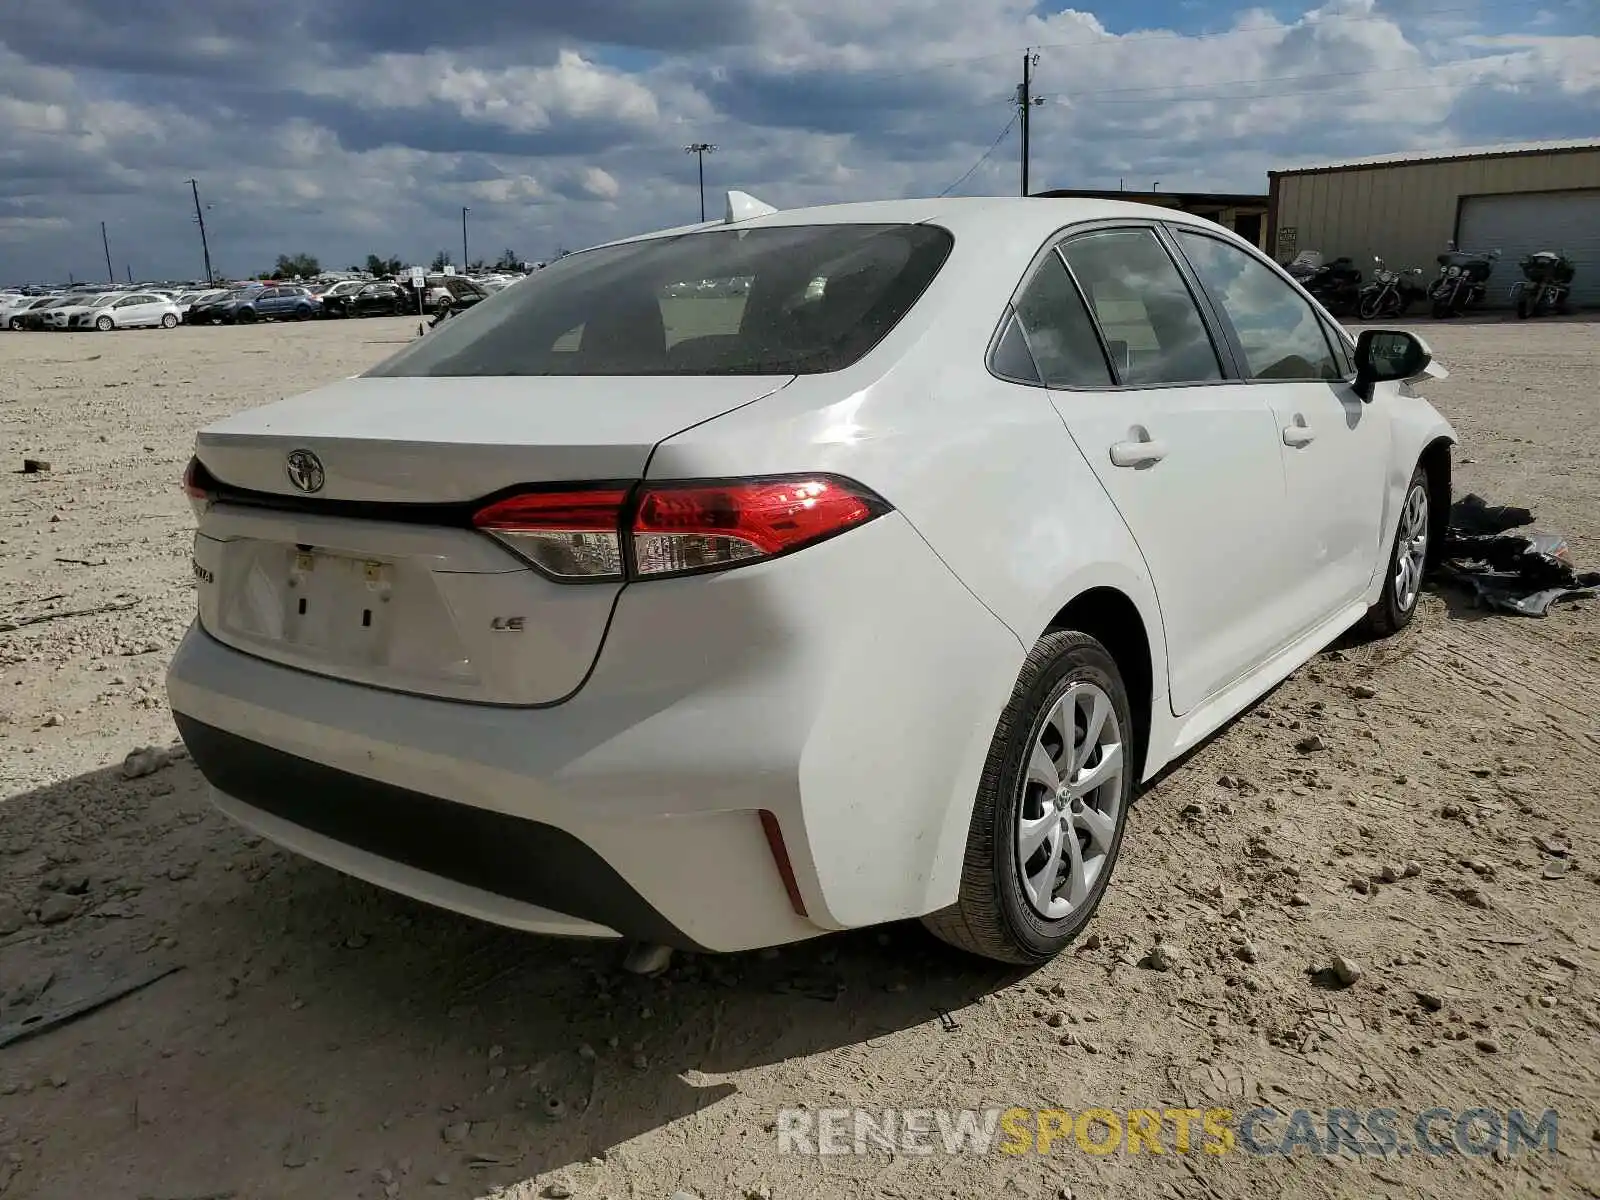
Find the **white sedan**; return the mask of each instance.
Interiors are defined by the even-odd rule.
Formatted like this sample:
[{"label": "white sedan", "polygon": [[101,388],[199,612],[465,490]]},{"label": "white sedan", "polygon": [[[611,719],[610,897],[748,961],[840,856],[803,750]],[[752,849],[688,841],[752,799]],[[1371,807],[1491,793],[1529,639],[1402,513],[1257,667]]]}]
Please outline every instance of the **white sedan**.
[{"label": "white sedan", "polygon": [[200,432],[185,483],[197,515],[198,617],[169,670],[169,695],[179,728],[222,811],[286,847],[386,888],[523,930],[732,951],[915,916],[955,945],[1000,961],[1036,963],[1060,951],[1088,922],[1112,877],[1134,791],[1356,623],[1387,635],[1412,620],[1450,496],[1451,427],[1410,385],[1440,371],[1415,335],[1368,328],[1355,342],[1274,263],[1215,223],[1166,209],[1092,200],[948,199],[851,205],[781,213],[735,192],[725,221],[628,240],[567,256],[355,378],[221,421]]}]

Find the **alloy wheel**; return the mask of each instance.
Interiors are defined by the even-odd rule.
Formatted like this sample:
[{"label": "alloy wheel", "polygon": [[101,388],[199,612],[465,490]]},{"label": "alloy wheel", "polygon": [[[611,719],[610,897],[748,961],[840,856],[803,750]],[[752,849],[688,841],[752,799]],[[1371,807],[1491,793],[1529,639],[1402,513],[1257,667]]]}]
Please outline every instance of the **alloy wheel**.
[{"label": "alloy wheel", "polygon": [[1094,683],[1080,681],[1070,684],[1042,716],[1033,733],[1018,812],[1016,844],[1020,883],[1031,908],[1045,920],[1059,921],[1085,902],[1110,860],[1120,815],[1125,757],[1122,733],[1110,696]]},{"label": "alloy wheel", "polygon": [[1416,604],[1421,589],[1428,541],[1429,506],[1426,488],[1419,482],[1413,484],[1406,498],[1399,524],[1393,581],[1395,602],[1400,611],[1407,612]]}]

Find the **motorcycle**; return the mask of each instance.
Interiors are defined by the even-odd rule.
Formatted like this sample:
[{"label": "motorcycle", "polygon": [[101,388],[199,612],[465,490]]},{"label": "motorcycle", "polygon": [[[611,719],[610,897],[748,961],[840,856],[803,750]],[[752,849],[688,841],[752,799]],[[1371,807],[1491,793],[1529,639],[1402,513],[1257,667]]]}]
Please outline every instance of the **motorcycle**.
[{"label": "motorcycle", "polygon": [[1447,244],[1448,250],[1436,257],[1441,271],[1429,292],[1432,302],[1432,312],[1435,319],[1459,315],[1468,307],[1482,303],[1487,293],[1486,284],[1502,251],[1495,249],[1484,253],[1459,250],[1453,241]]},{"label": "motorcycle", "polygon": [[1565,312],[1567,299],[1575,273],[1575,267],[1565,255],[1550,251],[1541,251],[1526,256],[1518,263],[1525,279],[1514,283],[1510,293],[1519,318],[1526,318],[1550,311]]},{"label": "motorcycle", "polygon": [[1327,263],[1323,262],[1319,252],[1309,250],[1297,256],[1287,267],[1290,274],[1334,316],[1350,315],[1357,311],[1361,291],[1362,273],[1348,256],[1341,256]]},{"label": "motorcycle", "polygon": [[1375,256],[1377,267],[1373,281],[1360,288],[1359,316],[1364,320],[1404,315],[1413,303],[1427,297],[1427,288],[1419,281],[1422,274],[1420,266],[1403,272],[1388,268],[1383,259]]}]

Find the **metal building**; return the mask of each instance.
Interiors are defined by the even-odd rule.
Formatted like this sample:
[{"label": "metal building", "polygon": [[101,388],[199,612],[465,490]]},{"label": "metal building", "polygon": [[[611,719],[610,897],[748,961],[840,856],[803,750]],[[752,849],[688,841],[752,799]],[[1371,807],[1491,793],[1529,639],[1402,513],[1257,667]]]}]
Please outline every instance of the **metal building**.
[{"label": "metal building", "polygon": [[1502,250],[1488,289],[1491,306],[1508,307],[1511,284],[1522,277],[1516,263],[1527,253],[1548,249],[1566,253],[1576,266],[1572,304],[1600,306],[1600,138],[1391,155],[1270,172],[1267,246],[1284,263],[1301,251],[1318,250],[1327,258],[1347,254],[1370,276],[1374,255],[1401,269],[1420,266],[1431,280],[1437,256],[1451,240],[1466,250]]}]

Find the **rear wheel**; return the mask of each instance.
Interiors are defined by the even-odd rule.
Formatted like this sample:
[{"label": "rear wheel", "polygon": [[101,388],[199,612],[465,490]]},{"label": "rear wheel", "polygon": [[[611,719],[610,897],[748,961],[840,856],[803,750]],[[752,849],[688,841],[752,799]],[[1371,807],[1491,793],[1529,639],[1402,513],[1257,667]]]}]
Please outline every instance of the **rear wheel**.
[{"label": "rear wheel", "polygon": [[1133,786],[1132,721],[1126,689],[1114,660],[1098,640],[1073,630],[1047,633],[1030,652],[994,735],[974,805],[957,903],[923,919],[930,931],[952,945],[992,960],[1029,965],[1046,961],[1061,951],[1087,925],[1109,883],[1122,839]]},{"label": "rear wheel", "polygon": [[1367,612],[1366,623],[1370,631],[1378,636],[1390,636],[1409,624],[1415,614],[1427,565],[1431,530],[1430,500],[1427,474],[1419,466],[1411,477],[1402,506],[1382,592],[1377,602]]}]

